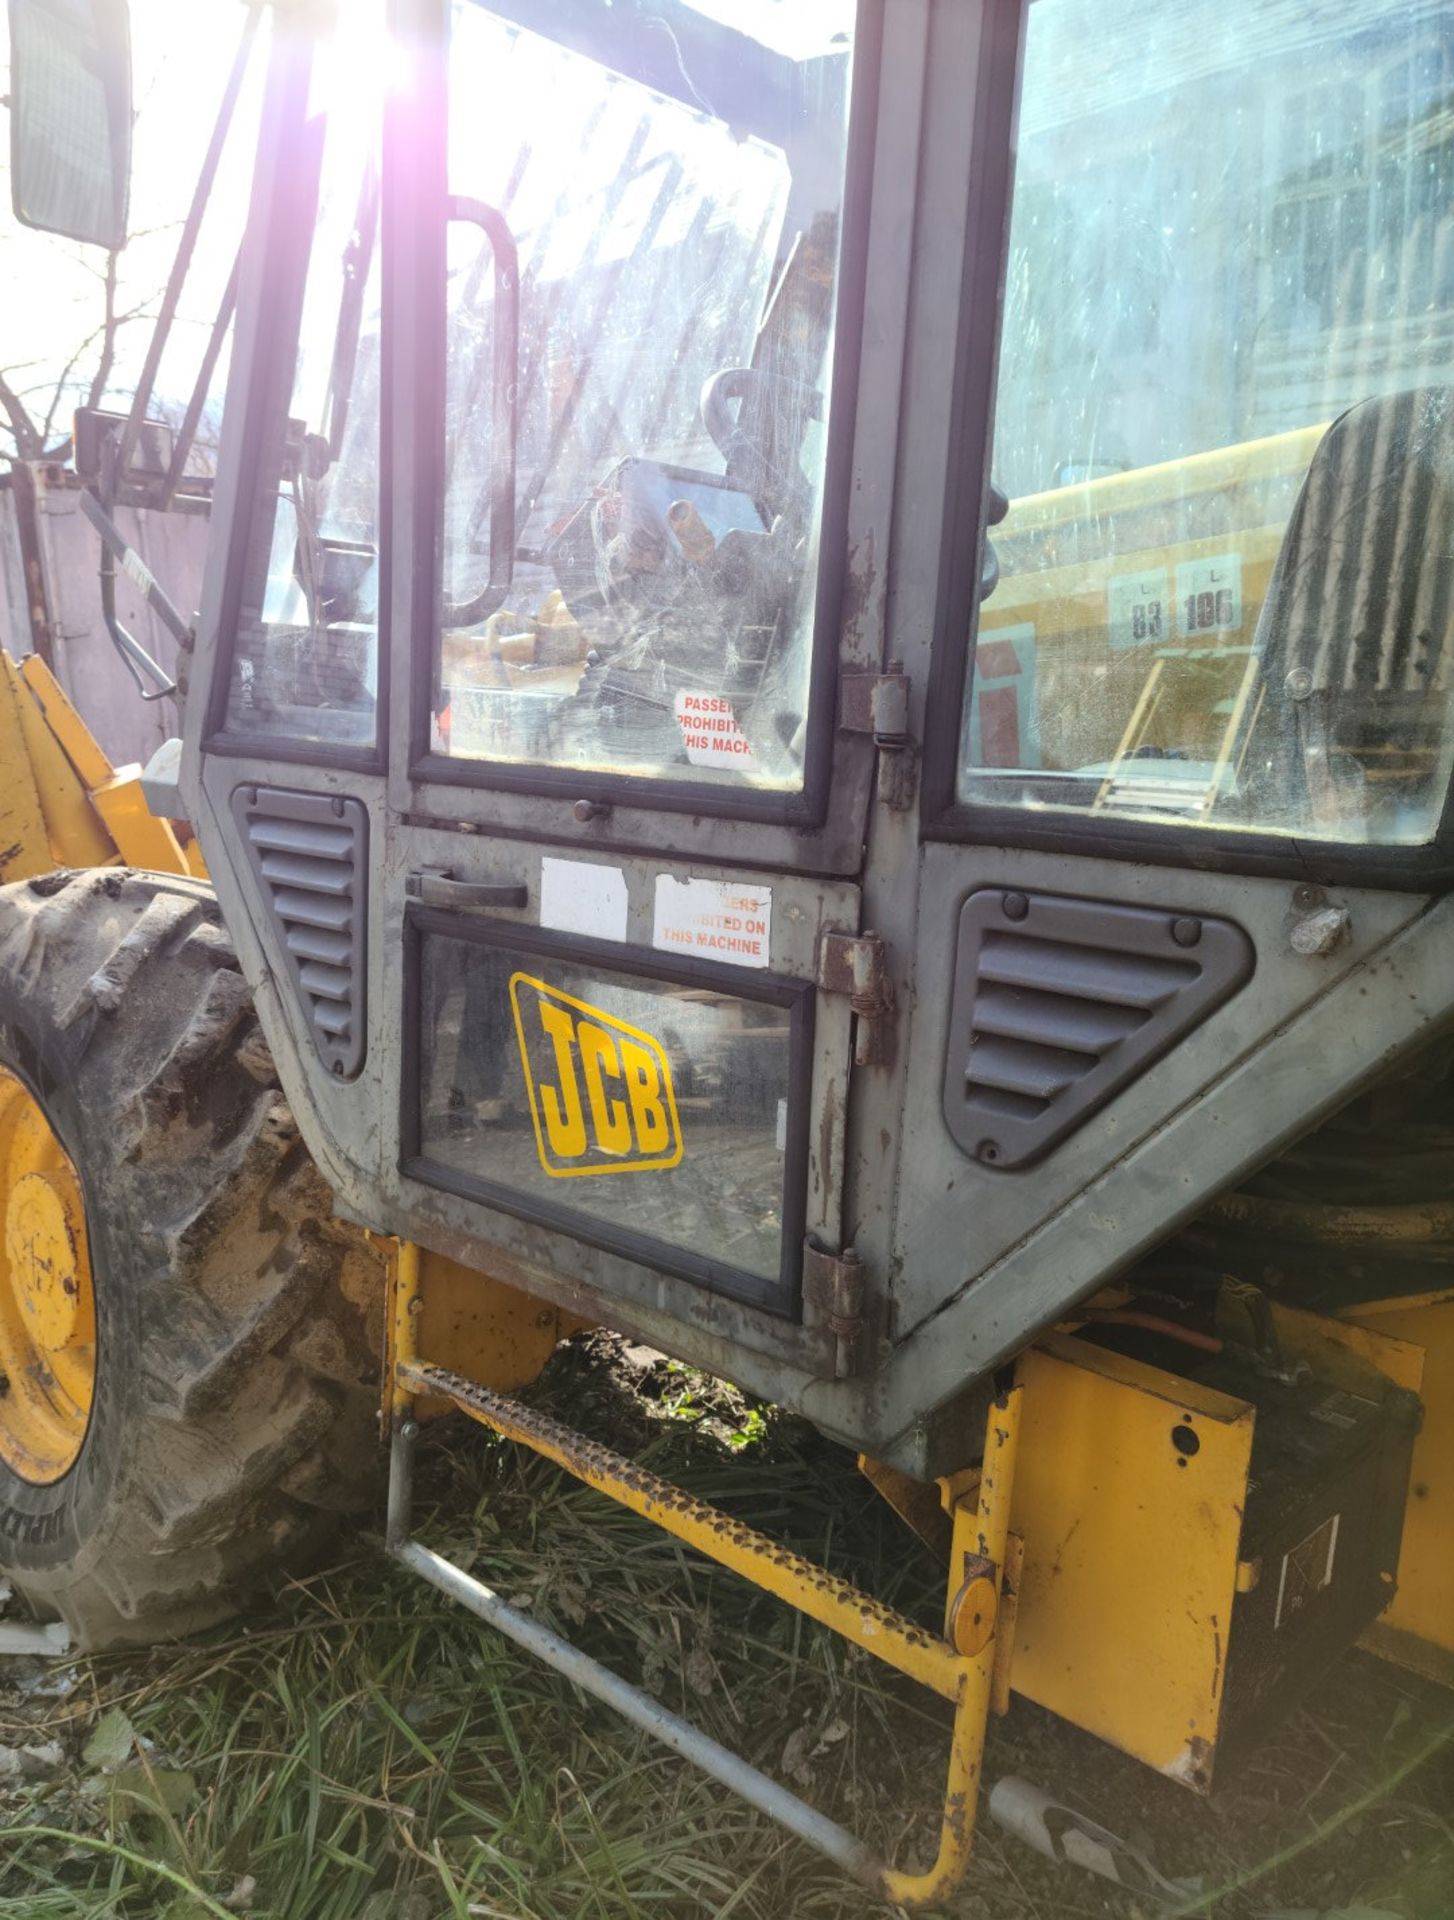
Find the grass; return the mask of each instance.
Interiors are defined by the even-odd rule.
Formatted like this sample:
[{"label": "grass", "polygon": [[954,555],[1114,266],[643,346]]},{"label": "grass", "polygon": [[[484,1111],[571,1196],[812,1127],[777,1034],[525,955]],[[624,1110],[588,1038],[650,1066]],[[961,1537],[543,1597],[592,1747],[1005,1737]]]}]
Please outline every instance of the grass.
[{"label": "grass", "polygon": [[[75,1762],[54,1779],[0,1799],[0,1920],[182,1920],[247,1912],[263,1920],[848,1920],[883,1911],[769,1824],[387,1562],[362,1536],[336,1566],[286,1590],[268,1613],[184,1648],[77,1664],[75,1689],[62,1701],[0,1697],[0,1743],[57,1737]],[[944,1714],[937,1702],[541,1462],[475,1430],[434,1431],[421,1459],[421,1535],[555,1627],[901,1859],[931,1851],[944,1756]],[[1317,1715],[1298,1715],[1231,1793],[1209,1806],[1021,1703],[993,1730],[988,1773],[1023,1772],[1129,1836],[1143,1828],[1164,1872],[1202,1875],[1206,1890],[1184,1912],[1254,1920],[1283,1907],[1333,1908],[1360,1900],[1411,1920],[1454,1916],[1454,1700],[1353,1655]],[[841,1456],[797,1422],[748,1407],[727,1389],[661,1366],[633,1388],[608,1342],[563,1352],[540,1390],[553,1409],[930,1621],[939,1602],[939,1573]],[[1117,1888],[1055,1867],[985,1825],[970,1885],[949,1910],[956,1920],[1075,1920],[1137,1911]],[[119,1706],[144,1744],[124,1773],[98,1777],[79,1755],[103,1713]]]}]

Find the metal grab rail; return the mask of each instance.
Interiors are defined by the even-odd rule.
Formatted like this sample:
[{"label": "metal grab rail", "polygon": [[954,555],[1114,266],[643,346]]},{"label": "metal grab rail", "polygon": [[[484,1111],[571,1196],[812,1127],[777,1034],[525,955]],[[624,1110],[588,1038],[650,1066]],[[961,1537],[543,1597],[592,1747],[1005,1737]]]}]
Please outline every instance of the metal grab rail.
[{"label": "metal grab rail", "polygon": [[[766,1775],[565,1640],[504,1601],[494,1591],[445,1558],[407,1537],[389,1542],[391,1555],[451,1598],[642,1729],[732,1789],[740,1797],[797,1835],[848,1873],[873,1886],[876,1861],[866,1845]],[[391,1462],[391,1500],[397,1483],[407,1482],[416,1424],[404,1421],[396,1434]]]},{"label": "metal grab rail", "polygon": [[[997,1677],[995,1619],[1009,1533],[1009,1513],[1023,1389],[1017,1384],[990,1403],[977,1509],[960,1512],[955,1538],[974,1544],[963,1568],[951,1563],[951,1592],[960,1573],[977,1591],[973,1621],[959,1635],[964,1649],[915,1625],[907,1617],[707,1504],[543,1415],[416,1357],[412,1351],[418,1286],[417,1250],[404,1247],[397,1267],[393,1321],[395,1395],[386,1544],[392,1557],[738,1794],[883,1898],[908,1909],[941,1900],[961,1882],[972,1852],[983,1746]],[[562,1468],[953,1702],[954,1720],[937,1859],[922,1875],[902,1872],[879,1858],[860,1840],[768,1776],[563,1639],[511,1606],[484,1583],[411,1538],[414,1448],[419,1428],[408,1412],[412,1397],[442,1396],[482,1424],[554,1461]]]}]

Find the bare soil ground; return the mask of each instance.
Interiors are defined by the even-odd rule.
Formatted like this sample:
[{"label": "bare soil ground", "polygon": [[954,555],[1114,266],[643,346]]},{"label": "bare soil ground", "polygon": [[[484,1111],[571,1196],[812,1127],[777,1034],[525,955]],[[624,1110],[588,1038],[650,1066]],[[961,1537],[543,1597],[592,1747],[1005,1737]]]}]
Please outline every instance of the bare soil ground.
[{"label": "bare soil ground", "polygon": [[[384,1561],[376,1539],[359,1537],[328,1571],[286,1589],[272,1609],[187,1646],[88,1661],[0,1661],[0,1920],[253,1914],[255,1920],[785,1920],[854,1920],[885,1911],[767,1823]],[[421,1535],[901,1860],[922,1860],[933,1849],[946,1722],[938,1703],[534,1458],[453,1424],[431,1432],[421,1460]],[[1168,1913],[1231,1920],[1334,1913],[1454,1920],[1454,1695],[1354,1651],[1330,1672],[1320,1692],[1212,1801],[1203,1801],[1021,1701],[991,1731],[985,1776],[1023,1775],[1145,1849],[1163,1873],[1193,1881],[1196,1890],[1162,1906],[1041,1858],[985,1821],[967,1889],[942,1911],[946,1920],[1069,1920]],[[800,1422],[757,1410],[730,1389],[601,1335],[561,1352],[534,1395],[560,1415],[931,1622],[943,1603],[939,1567],[836,1450]]]}]

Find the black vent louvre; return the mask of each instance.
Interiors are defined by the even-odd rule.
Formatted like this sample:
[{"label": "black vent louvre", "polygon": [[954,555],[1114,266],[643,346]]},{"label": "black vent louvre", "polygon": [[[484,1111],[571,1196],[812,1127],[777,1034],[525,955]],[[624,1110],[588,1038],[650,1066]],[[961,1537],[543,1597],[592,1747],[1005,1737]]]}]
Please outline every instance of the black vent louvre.
[{"label": "black vent louvre", "polygon": [[1060,897],[1006,892],[997,888],[975,892],[961,910],[944,1098],[945,1117],[957,1145],[983,1164],[1009,1169],[1033,1165],[1225,1001],[1251,974],[1255,954],[1245,932],[1227,920]]},{"label": "black vent louvre", "polygon": [[367,812],[359,800],[245,786],[233,792],[232,808],[284,955],[299,1011],[325,1065],[339,1078],[352,1078],[362,1066],[365,1046]]}]

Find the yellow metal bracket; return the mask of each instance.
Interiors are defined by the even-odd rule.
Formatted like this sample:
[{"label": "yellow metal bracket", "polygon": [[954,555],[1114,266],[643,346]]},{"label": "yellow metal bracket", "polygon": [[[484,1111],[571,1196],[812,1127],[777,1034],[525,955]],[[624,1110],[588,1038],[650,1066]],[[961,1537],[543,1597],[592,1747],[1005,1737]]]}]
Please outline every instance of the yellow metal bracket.
[{"label": "yellow metal bracket", "polygon": [[[1009,1518],[1023,1392],[1018,1383],[990,1403],[977,1499],[956,1506],[954,1568],[966,1570],[948,1634],[936,1634],[762,1534],[547,1416],[426,1360],[417,1351],[419,1265],[417,1249],[405,1248],[397,1265],[392,1314],[394,1361],[394,1443],[391,1463],[388,1544],[394,1557],[728,1785],[889,1901],[909,1909],[939,1902],[961,1883],[972,1851],[985,1734],[993,1700],[1003,1692],[1001,1649],[996,1631],[1001,1575],[1009,1547]],[[776,1782],[509,1605],[483,1584],[410,1538],[414,1398],[447,1401],[486,1427],[542,1455],[589,1485],[954,1704],[950,1752],[937,1858],[925,1873],[904,1873]]]},{"label": "yellow metal bracket", "polygon": [[[425,1350],[449,1354],[453,1369],[476,1384],[509,1393],[535,1381],[561,1341],[590,1324],[539,1298],[415,1244],[379,1236],[376,1242],[386,1264],[390,1310],[386,1325],[387,1348],[382,1376],[381,1415],[385,1433],[390,1429],[397,1390],[394,1363],[396,1351],[412,1354]],[[453,1402],[424,1397],[411,1399],[410,1411],[421,1423],[454,1412]]]}]

